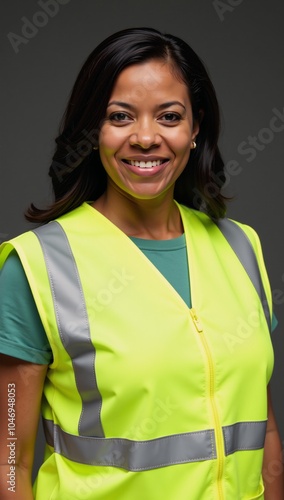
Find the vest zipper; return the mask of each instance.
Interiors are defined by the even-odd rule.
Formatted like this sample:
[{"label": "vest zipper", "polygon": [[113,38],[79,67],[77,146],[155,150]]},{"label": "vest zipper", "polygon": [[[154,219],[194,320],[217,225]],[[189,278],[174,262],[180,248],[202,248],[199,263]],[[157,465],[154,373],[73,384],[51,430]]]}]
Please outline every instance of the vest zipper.
[{"label": "vest zipper", "polygon": [[221,481],[222,479],[224,464],[224,455],[223,450],[224,448],[222,431],[219,417],[214,394],[214,369],[212,357],[203,329],[202,325],[198,317],[194,308],[191,308],[190,311],[191,317],[201,340],[208,361],[209,371],[209,388],[211,407],[213,416],[216,440],[217,462],[218,466],[217,471],[217,485],[219,497],[220,500],[224,500],[222,485]]}]

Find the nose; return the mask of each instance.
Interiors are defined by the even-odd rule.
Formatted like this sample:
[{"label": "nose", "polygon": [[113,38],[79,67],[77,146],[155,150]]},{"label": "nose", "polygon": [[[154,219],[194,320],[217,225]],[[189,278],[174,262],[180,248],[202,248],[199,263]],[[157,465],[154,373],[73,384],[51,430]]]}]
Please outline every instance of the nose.
[{"label": "nose", "polygon": [[144,121],[137,121],[133,126],[132,132],[129,138],[130,146],[137,146],[143,149],[148,149],[152,147],[159,146],[161,143],[161,137],[157,130],[157,125],[153,120],[147,119],[142,120]]}]

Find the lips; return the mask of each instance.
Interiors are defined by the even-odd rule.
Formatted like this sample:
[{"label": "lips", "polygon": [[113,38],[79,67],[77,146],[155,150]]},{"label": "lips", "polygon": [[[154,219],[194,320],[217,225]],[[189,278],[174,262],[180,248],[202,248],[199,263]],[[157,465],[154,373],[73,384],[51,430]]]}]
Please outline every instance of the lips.
[{"label": "lips", "polygon": [[147,159],[141,160],[132,160],[124,159],[123,161],[128,164],[132,166],[137,167],[143,169],[149,169],[151,168],[160,166],[168,161],[168,159],[155,159],[151,160]]}]

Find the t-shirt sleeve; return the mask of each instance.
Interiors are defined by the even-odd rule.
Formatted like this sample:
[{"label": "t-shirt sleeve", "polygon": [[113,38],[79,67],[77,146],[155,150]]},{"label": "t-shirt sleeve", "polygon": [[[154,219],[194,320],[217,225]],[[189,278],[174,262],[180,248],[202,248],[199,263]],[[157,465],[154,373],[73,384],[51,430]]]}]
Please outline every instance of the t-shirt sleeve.
[{"label": "t-shirt sleeve", "polygon": [[272,323],[271,328],[272,332],[275,330],[278,324],[278,321],[274,313],[272,315]]},{"label": "t-shirt sleeve", "polygon": [[20,260],[16,251],[12,251],[0,272],[0,352],[7,355],[37,364],[49,364],[52,360],[52,351],[36,307],[29,284]]}]

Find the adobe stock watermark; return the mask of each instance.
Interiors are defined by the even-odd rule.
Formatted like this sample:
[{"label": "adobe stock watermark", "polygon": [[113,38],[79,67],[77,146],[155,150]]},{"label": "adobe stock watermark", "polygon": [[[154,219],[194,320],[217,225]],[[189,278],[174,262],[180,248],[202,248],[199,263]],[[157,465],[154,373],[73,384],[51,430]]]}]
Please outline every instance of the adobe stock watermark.
[{"label": "adobe stock watermark", "polygon": [[67,5],[71,0],[38,0],[37,4],[42,10],[36,11],[30,19],[25,16],[21,17],[22,25],[21,30],[21,34],[10,32],[6,35],[15,53],[18,54],[20,49],[18,48],[23,44],[25,45],[38,34],[39,30],[47,25],[50,19],[55,17],[58,13],[61,5]]},{"label": "adobe stock watermark", "polygon": [[8,491],[14,493],[16,492],[16,445],[17,441],[16,432],[16,386],[14,382],[10,382],[12,383],[8,383],[7,392],[7,418],[8,416],[7,425],[7,446],[6,444],[8,455],[7,462],[9,466],[9,472],[6,474],[7,478],[6,482]]},{"label": "adobe stock watermark", "polygon": [[[244,156],[248,163],[252,162],[256,158],[258,153],[262,152],[274,139],[275,135],[284,131],[284,107],[282,111],[275,107],[272,110],[272,115],[267,126],[260,129],[256,135],[250,135],[244,140],[240,142],[237,148],[239,155]],[[231,159],[224,165],[224,174],[221,172],[217,174],[211,172],[210,176],[211,180],[204,186],[204,193],[209,198],[214,198],[218,196],[221,190],[227,188],[231,181],[232,177],[236,177],[242,173],[243,167],[239,161],[235,159]],[[202,202],[203,197],[201,192],[196,188],[194,188],[194,196],[193,203],[197,208]],[[222,184],[223,175],[225,175],[225,182]]]},{"label": "adobe stock watermark", "polygon": [[282,441],[282,448],[280,453],[279,454],[278,458],[273,459],[269,461],[267,465],[263,468],[262,472],[264,484],[265,485],[273,483],[282,473],[284,468],[284,441]]},{"label": "adobe stock watermark", "polygon": [[244,0],[228,0],[224,1],[220,0],[214,0],[212,4],[221,22],[225,21],[225,15],[227,12],[232,13],[235,9],[237,7],[242,4]]},{"label": "adobe stock watermark", "polygon": [[223,340],[231,354],[235,351],[236,347],[242,345],[248,339],[256,332],[260,325],[260,317],[258,304],[256,304],[254,308],[245,320],[241,317],[236,318],[235,328],[234,332],[227,332],[222,335]]},{"label": "adobe stock watermark", "polygon": [[[281,475],[283,471],[284,457],[284,441],[282,441],[282,446],[281,450],[278,455],[273,459],[268,462],[262,470],[262,475],[265,488],[266,488],[268,484],[272,484]],[[253,488],[257,488],[259,484],[259,473],[256,473],[249,476],[249,483]]]},{"label": "adobe stock watermark", "polygon": [[98,312],[102,311],[106,306],[107,308],[116,296],[122,293],[129,284],[134,278],[133,274],[128,274],[128,272],[124,267],[118,270],[112,269],[110,273],[109,279],[104,287],[99,290],[94,294],[92,306],[94,310]]},{"label": "adobe stock watermark", "polygon": [[[252,162],[256,158],[258,153],[263,151],[274,139],[275,135],[284,131],[284,107],[282,111],[275,107],[272,110],[272,116],[269,121],[268,126],[261,128],[255,136],[250,135],[244,140],[240,142],[237,148],[237,152],[242,156],[245,156],[248,163]],[[232,159],[226,163],[225,168],[226,182],[225,180],[224,188],[228,186],[232,177],[240,174],[244,170],[239,161]]]},{"label": "adobe stock watermark", "polygon": [[[136,426],[130,428],[118,447],[110,451],[106,442],[104,461],[105,465],[121,464],[122,469],[127,464],[129,459],[139,447],[140,443],[152,439],[161,423],[167,421],[173,413],[176,414],[178,406],[169,395],[165,400],[155,399],[152,414],[138,422]],[[112,480],[112,471],[110,467],[100,467],[94,474],[82,480],[77,480],[77,486],[75,490],[77,495],[86,495],[91,491],[95,494],[95,489],[99,488],[102,484]]]},{"label": "adobe stock watermark", "polygon": [[238,154],[247,156],[245,161],[252,162],[256,158],[257,152],[265,150],[263,149],[274,140],[275,134],[277,134],[284,131],[284,107],[282,111],[281,111],[274,107],[272,110],[273,115],[270,120],[268,126],[261,128],[255,136],[248,136],[247,139],[241,142],[238,147]]},{"label": "adobe stock watermark", "polygon": [[[17,370],[25,386],[29,386],[32,382],[33,380],[38,379],[42,371],[42,369],[44,365],[32,363],[27,361],[24,361],[18,365]],[[43,348],[43,349],[47,348],[51,344],[46,344]]]},{"label": "adobe stock watermark", "polygon": [[66,152],[65,163],[61,163],[55,160],[52,163],[53,171],[55,176],[59,182],[62,182],[64,177],[72,173],[75,169],[81,165],[82,161],[90,155],[94,147],[98,148],[99,141],[100,127],[93,129],[89,131],[85,129],[82,130],[82,134],[84,138],[76,144],[76,149],[68,145],[66,147]]},{"label": "adobe stock watermark", "polygon": [[[257,303],[251,312],[247,317],[246,320],[240,317],[236,319],[235,330],[232,332],[225,332],[222,337],[224,342],[231,353],[233,353],[237,347],[243,344],[256,332],[260,325],[260,320],[259,307]],[[284,305],[284,286],[282,288],[273,288],[271,291],[273,310],[275,309],[275,306]],[[284,272],[281,277],[281,281],[283,285],[284,285]]]}]

